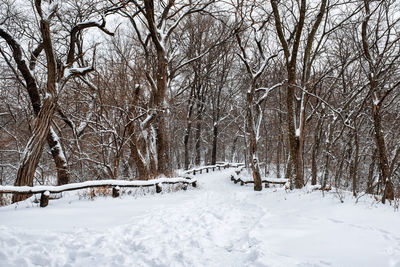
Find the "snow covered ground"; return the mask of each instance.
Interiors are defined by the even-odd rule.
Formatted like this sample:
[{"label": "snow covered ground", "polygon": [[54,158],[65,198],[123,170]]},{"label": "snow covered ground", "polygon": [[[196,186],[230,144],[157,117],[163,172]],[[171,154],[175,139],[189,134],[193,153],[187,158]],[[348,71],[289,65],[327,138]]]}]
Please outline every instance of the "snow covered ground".
[{"label": "snow covered ground", "polygon": [[231,169],[218,172],[196,176],[199,180],[199,188],[163,194],[152,194],[136,198],[125,195],[118,199],[100,198],[93,200],[78,200],[75,195],[51,201],[47,208],[39,208],[26,202],[17,206],[0,207],[0,266],[194,266],[386,266],[400,266],[400,213],[394,211],[392,207],[372,204],[372,199],[366,198],[358,205],[348,196],[342,205],[333,192],[322,198],[321,192],[307,193],[306,189],[287,193],[281,189],[270,189],[255,193],[250,186],[241,186],[230,181]]}]

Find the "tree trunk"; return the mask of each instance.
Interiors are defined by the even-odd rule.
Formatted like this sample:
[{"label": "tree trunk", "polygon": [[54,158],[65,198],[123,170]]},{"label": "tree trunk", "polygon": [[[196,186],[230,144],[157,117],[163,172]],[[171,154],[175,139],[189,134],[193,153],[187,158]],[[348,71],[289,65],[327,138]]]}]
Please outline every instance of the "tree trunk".
[{"label": "tree trunk", "polygon": [[[196,135],[195,152],[195,165],[198,166],[200,165],[201,161],[201,121],[199,121],[198,123],[197,121],[196,131]],[[201,113],[198,117],[199,120],[201,120]]]},{"label": "tree trunk", "polygon": [[317,157],[319,152],[321,135],[322,135],[322,120],[320,117],[317,123],[317,128],[314,134],[314,142],[312,150],[312,160],[311,165],[312,163],[311,170],[312,176],[311,185],[316,185],[317,183],[318,166],[317,161]]},{"label": "tree trunk", "polygon": [[330,159],[331,155],[331,149],[333,141],[334,127],[335,129],[336,120],[333,120],[328,126],[328,136],[326,144],[325,153],[325,163],[323,179],[322,184],[322,188],[325,189],[327,185],[327,182],[329,178]]},{"label": "tree trunk", "polygon": [[377,154],[377,150],[374,150],[373,154],[371,158],[371,162],[369,166],[368,177],[367,184],[367,188],[366,193],[371,194],[373,194],[373,190],[374,174],[375,167]]},{"label": "tree trunk", "polygon": [[155,107],[160,110],[156,113],[157,117],[155,121],[155,126],[157,145],[157,151],[158,173],[167,175],[170,174],[171,170],[168,152],[169,150],[169,140],[168,135],[167,114],[165,105],[167,89],[168,69],[168,64],[166,56],[164,51],[158,51],[157,55],[158,59],[157,76],[157,92],[154,98]]},{"label": "tree trunk", "polygon": [[217,149],[218,131],[218,123],[216,122],[214,122],[213,127],[213,137],[212,148],[211,165],[215,165],[216,163]]},{"label": "tree trunk", "polygon": [[276,166],[277,178],[281,178],[281,169],[280,171],[281,167],[281,155],[282,145],[281,140],[279,140],[280,138],[278,137],[277,147],[276,156]]},{"label": "tree trunk", "polygon": [[318,173],[317,167],[317,163],[316,159],[317,155],[317,147],[315,143],[314,142],[312,153],[312,160],[311,165],[312,163],[311,169],[311,173],[312,177],[311,181],[311,185],[316,185],[317,183],[317,171]]},{"label": "tree trunk", "polygon": [[191,116],[192,114],[194,103],[192,99],[194,91],[194,90],[193,86],[191,90],[187,114],[187,126],[185,130],[184,141],[184,167],[187,171],[189,168],[190,160],[189,155],[190,157],[190,149],[189,145],[190,137],[192,126]]},{"label": "tree trunk", "polygon": [[131,139],[132,141],[130,143],[130,158],[131,162],[135,164],[138,174],[138,178],[141,180],[146,180],[149,175],[148,170],[141,159],[138,152],[138,148],[136,144],[136,140],[132,140],[134,138],[132,135]]},{"label": "tree trunk", "polygon": [[253,176],[254,184],[254,191],[261,191],[262,189],[262,183],[259,166],[259,163],[257,155],[257,142],[254,122],[253,105],[253,94],[251,93],[255,90],[251,90],[253,91],[247,93],[247,127],[249,135],[250,140],[249,149],[249,163],[251,167]]},{"label": "tree trunk", "polygon": [[358,172],[357,174],[358,168],[358,164],[359,150],[359,146],[357,129],[355,129],[354,132],[354,138],[355,152],[354,159],[352,162],[351,170],[352,170],[351,176],[352,180],[352,186],[353,196],[356,197],[357,195],[357,189],[358,185],[357,184],[358,180],[357,178]]},{"label": "tree trunk", "polygon": [[382,203],[384,204],[386,199],[393,200],[394,198],[394,187],[390,177],[389,176],[389,166],[387,153],[386,148],[381,121],[380,106],[373,104],[373,120],[374,124],[375,140],[378,152],[379,160],[379,165],[382,176],[382,180],[384,187],[384,193],[382,197]]},{"label": "tree trunk", "polygon": [[191,128],[192,124],[190,120],[189,120],[187,124],[187,127],[185,131],[184,140],[184,166],[185,170],[188,170],[189,168],[190,161],[189,157],[190,153],[189,148],[189,141],[191,130]]},{"label": "tree trunk", "polygon": [[51,126],[48,134],[47,137],[47,142],[50,148],[51,153],[56,166],[57,172],[57,185],[61,185],[68,184],[69,182],[69,175],[68,168],[66,160],[61,143],[59,138],[52,127]]},{"label": "tree trunk", "polygon": [[[28,94],[33,110],[35,117],[37,117],[41,109],[41,100],[38,87],[35,79],[33,75],[33,68],[27,66],[25,59],[23,61],[21,47],[19,43],[15,41],[13,37],[0,29],[0,34],[7,42],[13,49],[13,56],[16,63],[18,69],[22,75],[25,81]],[[66,184],[69,182],[69,175],[68,171],[67,164],[60,141],[57,135],[54,131],[50,131],[47,137],[47,141],[54,161],[57,169],[57,185]],[[43,48],[43,44],[41,44],[34,50],[33,54],[37,53],[35,56],[39,55]]]},{"label": "tree trunk", "polygon": [[[48,135],[52,118],[56,109],[56,100],[52,96],[48,96],[45,100],[39,113],[35,120],[32,136],[28,142],[20,165],[17,173],[17,177],[14,185],[17,186],[33,186],[33,182],[36,169],[41,157],[46,139]],[[27,199],[31,194],[14,194],[12,200],[13,203]]]},{"label": "tree trunk", "polygon": [[304,183],[303,172],[303,155],[302,151],[304,139],[303,138],[303,133],[302,129],[299,129],[299,133],[296,133],[296,128],[294,122],[297,120],[294,111],[294,105],[295,95],[294,93],[295,87],[290,84],[294,84],[295,80],[293,78],[289,80],[289,85],[287,91],[287,118],[288,126],[287,133],[289,141],[289,152],[290,156],[287,173],[289,180],[290,178],[291,188],[293,188],[293,181],[295,188],[302,188]]},{"label": "tree trunk", "polygon": [[236,149],[236,145],[238,138],[238,136],[236,136],[233,141],[232,148],[231,157],[231,161],[232,163],[237,161],[237,160],[236,153],[237,155]]}]

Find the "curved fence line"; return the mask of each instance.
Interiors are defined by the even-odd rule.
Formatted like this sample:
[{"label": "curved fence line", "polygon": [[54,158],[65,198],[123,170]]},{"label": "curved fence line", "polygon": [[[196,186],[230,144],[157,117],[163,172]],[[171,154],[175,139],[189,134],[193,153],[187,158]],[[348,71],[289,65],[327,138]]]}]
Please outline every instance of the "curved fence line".
[{"label": "curved fence line", "polygon": [[[79,190],[81,189],[103,187],[112,187],[112,196],[115,198],[120,196],[120,187],[150,187],[155,186],[156,190],[156,193],[162,193],[162,184],[183,184],[183,189],[186,190],[188,185],[192,185],[193,187],[197,187],[197,179],[187,176],[189,177],[167,178],[161,178],[143,181],[143,180],[130,181],[118,180],[103,180],[89,181],[78,183],[73,183],[64,185],[56,186],[0,186],[0,194],[4,193],[13,194],[41,194],[40,203],[40,207],[45,207],[48,205],[50,194],[61,193],[67,191]],[[210,170],[215,171],[232,167],[236,168],[243,165],[242,163],[219,163],[221,164],[212,165],[185,171],[187,175],[199,173],[201,174],[204,170],[208,173]]]}]

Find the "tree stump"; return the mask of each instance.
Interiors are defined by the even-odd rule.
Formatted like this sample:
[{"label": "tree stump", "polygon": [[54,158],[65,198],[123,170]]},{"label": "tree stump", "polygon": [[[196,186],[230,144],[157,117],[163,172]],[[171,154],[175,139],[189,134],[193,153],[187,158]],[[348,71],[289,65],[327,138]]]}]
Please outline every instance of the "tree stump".
[{"label": "tree stump", "polygon": [[49,199],[50,193],[49,191],[46,191],[41,194],[40,203],[40,207],[44,207],[48,206]]}]

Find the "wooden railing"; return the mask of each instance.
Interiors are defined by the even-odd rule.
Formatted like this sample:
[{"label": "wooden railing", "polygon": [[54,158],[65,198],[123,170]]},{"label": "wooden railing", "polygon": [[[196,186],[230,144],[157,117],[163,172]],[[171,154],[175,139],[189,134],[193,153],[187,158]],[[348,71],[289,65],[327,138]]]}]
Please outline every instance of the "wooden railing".
[{"label": "wooden railing", "polygon": [[48,205],[49,199],[50,194],[61,193],[66,191],[70,191],[82,189],[104,187],[112,187],[112,196],[115,198],[120,196],[120,187],[150,187],[154,186],[156,190],[156,194],[162,192],[162,184],[182,184],[185,191],[189,184],[196,188],[198,180],[187,177],[188,178],[161,178],[152,180],[144,181],[134,181],[112,180],[106,180],[90,181],[79,183],[74,183],[58,186],[35,186],[31,187],[27,186],[0,186],[0,193],[23,194],[41,194],[40,203],[40,207],[45,207]]},{"label": "wooden railing", "polygon": [[207,173],[209,173],[209,171],[213,171],[229,168],[236,168],[244,166],[244,163],[219,163],[215,165],[204,166],[199,168],[196,168],[189,170],[184,173],[189,174],[191,174],[196,175],[197,173],[202,174],[204,170]]},{"label": "wooden railing", "polygon": [[[235,184],[240,183],[241,187],[242,186],[246,184],[254,184],[254,181],[252,180],[248,180],[246,181],[240,178],[240,175],[242,171],[244,168],[244,166],[237,169],[235,172],[236,175],[231,175],[231,182],[232,180]],[[285,185],[288,181],[288,179],[276,178],[278,179],[267,178],[265,179],[263,179],[262,182],[265,186],[265,188],[268,188],[270,184],[274,184]]]},{"label": "wooden railing", "polygon": [[[66,191],[70,191],[91,188],[108,187],[112,187],[112,196],[115,198],[120,196],[120,187],[150,187],[154,186],[156,190],[156,193],[162,193],[162,184],[182,184],[185,191],[188,185],[192,185],[193,187],[197,187],[197,180],[189,176],[184,177],[172,178],[162,178],[144,181],[140,180],[133,181],[115,180],[106,180],[90,181],[78,183],[74,183],[58,186],[0,186],[0,194],[4,193],[7,194],[41,194],[40,201],[40,207],[45,207],[48,205],[50,194],[61,193]],[[237,163],[223,163],[219,164],[193,169],[184,172],[188,175],[199,173],[212,171],[224,169],[232,167],[236,168],[245,164]]]}]

